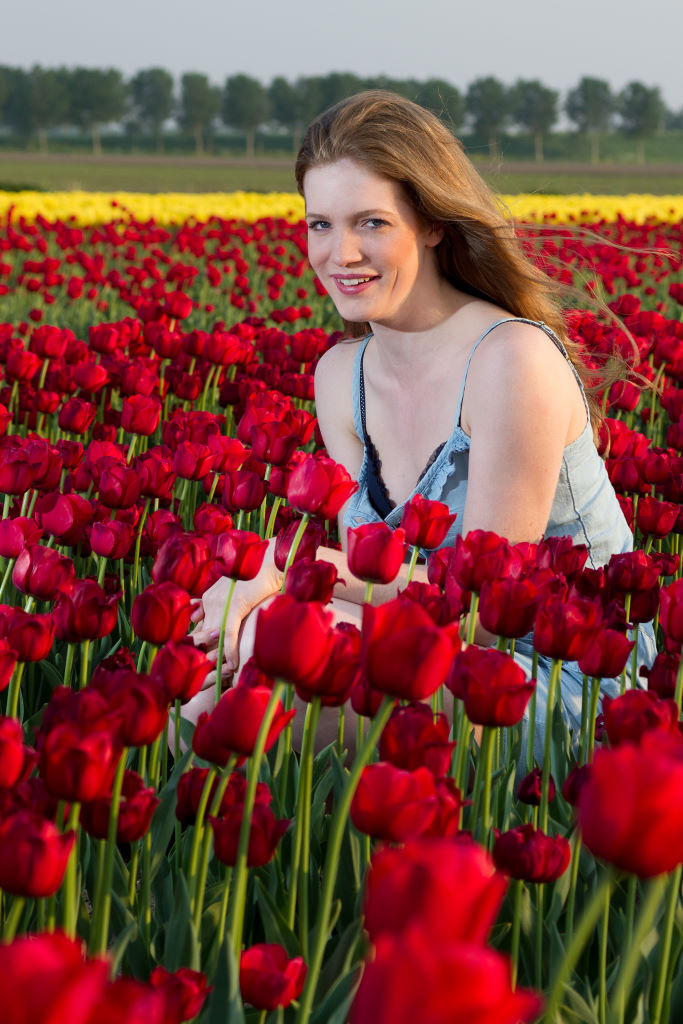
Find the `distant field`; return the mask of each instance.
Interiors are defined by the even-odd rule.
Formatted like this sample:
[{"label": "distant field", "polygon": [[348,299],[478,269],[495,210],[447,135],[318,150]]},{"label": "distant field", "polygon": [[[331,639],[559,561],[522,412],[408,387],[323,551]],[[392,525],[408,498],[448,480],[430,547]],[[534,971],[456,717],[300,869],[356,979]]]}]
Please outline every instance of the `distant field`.
[{"label": "distant field", "polygon": [[[22,153],[4,154],[0,155],[0,189],[35,188],[46,190],[169,192],[294,191],[293,160],[263,158],[249,162],[243,159],[175,157],[87,156],[64,154],[42,156]],[[683,193],[683,166],[662,164],[640,166],[575,164],[547,162],[541,165],[509,161],[497,167],[482,163],[477,166],[492,186],[503,193],[567,193],[624,194],[630,193],[675,194]]]}]

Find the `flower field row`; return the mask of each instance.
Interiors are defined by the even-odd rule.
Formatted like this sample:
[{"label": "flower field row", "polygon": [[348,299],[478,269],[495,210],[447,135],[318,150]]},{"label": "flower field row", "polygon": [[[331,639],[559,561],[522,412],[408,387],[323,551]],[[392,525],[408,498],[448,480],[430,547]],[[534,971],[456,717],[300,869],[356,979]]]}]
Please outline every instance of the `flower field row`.
[{"label": "flower field row", "polygon": [[[31,223],[39,216],[49,220],[73,218],[77,224],[85,226],[109,222],[118,207],[127,211],[139,221],[152,220],[161,225],[177,224],[188,219],[204,220],[214,217],[252,221],[268,217],[296,220],[304,216],[303,200],[297,193],[176,193],[162,194],[77,192],[24,192],[16,193],[0,192],[0,217],[6,216],[11,207],[15,217],[22,217]],[[572,195],[522,195],[502,195],[502,200],[516,220],[538,222],[548,219],[557,222],[612,221],[623,219],[638,224],[653,222],[677,223],[683,218],[683,199],[680,195],[662,196],[636,194],[623,196],[582,194]]]},{"label": "flower field row", "polygon": [[[97,197],[92,208],[22,206],[16,206],[0,224],[0,570],[0,985],[7,1024],[106,1021],[353,1024],[547,1021],[662,1024],[683,1014],[683,737],[681,733],[683,606],[681,555],[683,480],[683,214],[625,205],[587,211],[587,233],[544,223],[524,243],[557,282],[585,295],[567,315],[571,333],[596,364],[616,349],[633,362],[632,376],[602,393],[601,451],[635,541],[635,551],[592,569],[586,549],[558,538],[517,546],[482,530],[441,549],[450,521],[440,503],[414,498],[396,532],[378,523],[349,533],[348,573],[367,582],[361,627],[335,626],[328,608],[337,572],[318,552],[337,543],[336,514],[356,484],[324,451],[312,402],[317,359],[340,337],[335,311],[307,264],[305,228],[286,195],[274,207],[174,206],[175,197],[120,198],[123,212]],[[210,681],[211,709],[193,726],[180,711],[205,686],[214,663],[188,636],[194,603],[217,579],[250,580],[271,550],[284,590],[256,620],[254,654],[230,689]],[[510,656],[517,640],[533,633],[534,658],[552,664],[552,691],[537,764],[533,734],[535,682]],[[580,728],[572,735],[561,712],[561,665],[577,661],[584,677]],[[390,580],[427,548],[429,583],[412,580],[395,600],[373,606],[372,587]],[[653,666],[639,664],[638,631],[652,620],[660,649]],[[475,614],[498,641],[490,650],[471,644]],[[324,746],[315,736],[331,715],[334,739]],[[600,699],[603,678],[617,679],[617,697]],[[559,222],[567,209],[547,207]]]}]

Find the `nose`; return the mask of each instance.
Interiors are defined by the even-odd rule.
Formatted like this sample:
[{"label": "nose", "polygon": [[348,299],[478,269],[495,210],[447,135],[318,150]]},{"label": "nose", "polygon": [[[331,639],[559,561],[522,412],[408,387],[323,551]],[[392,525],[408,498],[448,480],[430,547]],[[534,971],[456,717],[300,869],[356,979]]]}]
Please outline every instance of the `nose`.
[{"label": "nose", "polygon": [[335,233],[334,250],[334,259],[339,266],[347,266],[356,262],[360,261],[363,257],[358,237],[355,231],[342,228]]}]

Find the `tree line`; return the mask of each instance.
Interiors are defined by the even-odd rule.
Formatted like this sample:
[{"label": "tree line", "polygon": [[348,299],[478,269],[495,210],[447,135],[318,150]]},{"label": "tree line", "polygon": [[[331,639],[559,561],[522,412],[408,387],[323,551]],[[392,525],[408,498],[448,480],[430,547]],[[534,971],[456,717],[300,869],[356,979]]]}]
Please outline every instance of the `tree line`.
[{"label": "tree line", "polygon": [[564,112],[578,133],[590,139],[592,161],[599,160],[601,135],[614,129],[635,140],[638,160],[644,160],[644,141],[664,130],[683,131],[683,111],[668,111],[658,87],[634,81],[616,93],[606,80],[584,76],[564,97],[538,80],[518,80],[509,87],[491,75],[474,80],[463,92],[445,80],[392,79],[384,76],[365,79],[348,72],[298,78],[292,81],[278,76],[267,85],[244,73],[228,76],[222,88],[212,83],[206,75],[192,71],[181,75],[178,90],[172,74],[158,67],[141,70],[127,80],[118,69],[33,67],[29,70],[0,65],[0,127],[23,140],[37,139],[40,150],[47,151],[50,130],[71,127],[90,134],[94,153],[101,152],[100,133],[105,126],[117,125],[129,134],[154,139],[157,149],[163,150],[164,128],[172,118],[183,132],[193,136],[197,153],[201,154],[218,124],[245,134],[247,156],[253,156],[256,132],[290,132],[295,149],[306,125],[323,109],[363,89],[386,88],[409,98],[438,114],[456,135],[464,129],[487,145],[490,157],[497,156],[500,136],[507,129],[532,137],[537,161],[544,160],[544,143]]}]

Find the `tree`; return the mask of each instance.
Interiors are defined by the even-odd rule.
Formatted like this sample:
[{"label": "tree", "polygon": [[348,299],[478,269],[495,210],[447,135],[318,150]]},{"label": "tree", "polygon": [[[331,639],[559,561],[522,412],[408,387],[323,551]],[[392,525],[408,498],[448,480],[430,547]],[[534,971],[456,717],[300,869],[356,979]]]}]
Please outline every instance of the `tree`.
[{"label": "tree", "polygon": [[458,132],[462,126],[464,120],[465,110],[463,98],[459,90],[449,83],[439,79],[430,79],[421,85],[418,93],[417,102],[422,106],[430,110],[439,116],[454,134]]},{"label": "tree", "polygon": [[29,136],[35,132],[38,137],[39,147],[42,152],[47,152],[47,129],[63,123],[66,119],[68,109],[67,72],[63,69],[45,69],[39,66],[35,66],[28,72],[18,68],[7,68],[6,84],[7,92],[5,103],[5,115],[8,123],[22,136]]},{"label": "tree", "polygon": [[539,80],[519,80],[513,86],[510,95],[510,111],[515,121],[534,138],[535,157],[538,162],[543,160],[543,139],[557,119],[559,93],[546,87]]},{"label": "tree", "polygon": [[156,141],[157,150],[161,151],[163,147],[162,127],[165,120],[171,116],[173,108],[173,76],[163,68],[150,68],[138,72],[130,82],[130,90],[137,119],[152,133]]},{"label": "tree", "polygon": [[478,79],[471,83],[467,90],[465,101],[467,111],[472,121],[474,130],[477,135],[488,140],[490,158],[495,158],[498,153],[498,137],[508,117],[509,105],[508,95],[504,85],[498,80],[490,76]]},{"label": "tree", "polygon": [[194,135],[197,155],[202,154],[204,147],[204,132],[218,115],[221,108],[221,90],[217,87],[210,84],[207,76],[199,73],[186,73],[181,78],[180,120],[183,127]]},{"label": "tree", "polygon": [[99,131],[101,125],[111,121],[121,120],[125,112],[127,91],[120,71],[114,68],[106,69],[77,67],[68,75],[69,97],[69,116],[74,123],[91,134],[94,154],[101,154],[101,145]]},{"label": "tree", "polygon": [[361,78],[352,73],[333,72],[321,78],[323,109],[330,107],[363,90],[364,84]]},{"label": "tree", "polygon": [[567,94],[565,109],[569,117],[577,126],[579,132],[588,136],[591,141],[591,159],[595,164],[599,159],[599,145],[600,135],[608,129],[615,106],[615,101],[608,82],[603,80],[584,76],[575,88]]},{"label": "tree", "polygon": [[223,119],[228,125],[246,131],[246,157],[253,157],[256,128],[270,117],[270,105],[268,91],[259,81],[244,74],[238,74],[227,79],[223,95]]},{"label": "tree", "polygon": [[268,93],[272,118],[281,127],[291,131],[294,151],[298,150],[299,143],[304,124],[304,118],[303,111],[304,107],[301,89],[283,77],[279,76],[272,81],[268,89]]},{"label": "tree", "polygon": [[650,88],[639,82],[633,81],[628,84],[618,97],[618,109],[624,132],[636,140],[638,163],[644,163],[644,140],[655,135],[662,128],[665,112],[665,106],[658,87]]}]

